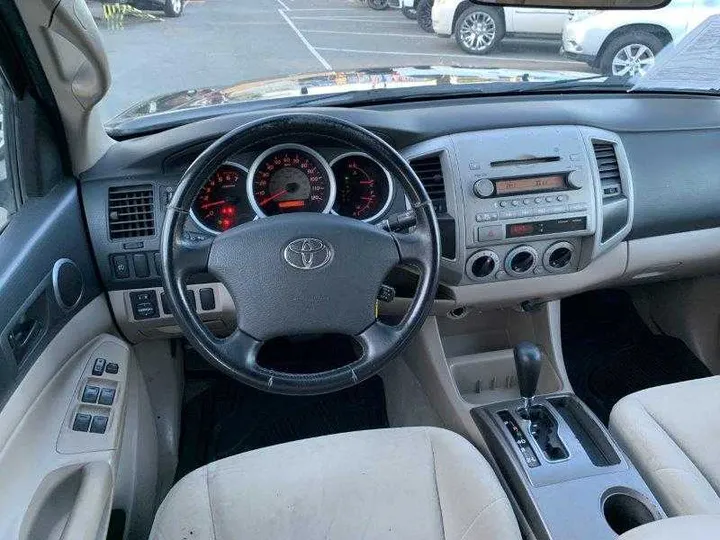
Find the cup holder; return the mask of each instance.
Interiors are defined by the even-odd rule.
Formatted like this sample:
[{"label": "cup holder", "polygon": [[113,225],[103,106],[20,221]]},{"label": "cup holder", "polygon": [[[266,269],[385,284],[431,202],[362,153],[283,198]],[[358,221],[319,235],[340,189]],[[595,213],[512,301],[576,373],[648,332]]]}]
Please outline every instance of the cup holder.
[{"label": "cup holder", "polygon": [[619,535],[639,526],[655,521],[661,517],[657,511],[653,509],[649,500],[639,493],[633,490],[625,488],[616,488],[606,493],[603,497],[602,510],[607,523],[614,532]]}]

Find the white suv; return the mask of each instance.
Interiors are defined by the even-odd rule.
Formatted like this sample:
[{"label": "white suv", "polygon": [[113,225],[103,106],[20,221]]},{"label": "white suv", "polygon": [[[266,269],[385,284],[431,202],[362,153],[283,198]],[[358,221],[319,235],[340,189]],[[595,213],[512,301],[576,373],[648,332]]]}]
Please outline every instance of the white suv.
[{"label": "white suv", "polygon": [[720,0],[672,0],[668,6],[658,10],[598,11],[583,10],[571,12],[569,19],[563,31],[563,53],[568,57],[584,61],[604,74],[622,76],[642,75],[654,63],[656,55],[667,45],[680,39],[688,32],[712,15],[720,13]]},{"label": "white suv", "polygon": [[473,4],[468,0],[435,0],[432,11],[432,22],[435,33],[443,37],[448,37],[454,34],[458,45],[466,52],[472,54],[486,54],[493,50],[504,37],[513,34],[522,34],[546,37],[559,38],[569,14],[569,10],[548,8],[499,7]]}]

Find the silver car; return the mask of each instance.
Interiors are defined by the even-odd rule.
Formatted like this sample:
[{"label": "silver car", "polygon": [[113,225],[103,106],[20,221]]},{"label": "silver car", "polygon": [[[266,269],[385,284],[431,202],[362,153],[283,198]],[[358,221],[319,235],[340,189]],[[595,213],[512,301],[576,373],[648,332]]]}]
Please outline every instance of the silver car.
[{"label": "silver car", "polygon": [[710,16],[720,12],[720,0],[673,0],[668,6],[657,10],[608,11],[578,10],[571,13],[563,31],[562,51],[565,56],[584,61],[604,74],[620,76],[642,75],[654,64],[656,55],[666,46],[678,40]]}]

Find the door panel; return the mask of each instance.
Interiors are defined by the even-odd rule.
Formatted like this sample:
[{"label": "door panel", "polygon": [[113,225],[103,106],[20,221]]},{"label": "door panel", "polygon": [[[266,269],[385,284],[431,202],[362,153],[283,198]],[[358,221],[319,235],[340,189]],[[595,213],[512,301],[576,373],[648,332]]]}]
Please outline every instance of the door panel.
[{"label": "door panel", "polygon": [[76,186],[72,180],[61,182],[46,195],[23,205],[0,236],[0,404],[3,404],[46,346],[68,321],[101,292],[87,238]]},{"label": "door panel", "polygon": [[568,10],[545,8],[506,8],[508,19],[512,21],[512,27],[508,27],[508,31],[519,33],[548,34],[561,35],[565,23],[568,17]]}]

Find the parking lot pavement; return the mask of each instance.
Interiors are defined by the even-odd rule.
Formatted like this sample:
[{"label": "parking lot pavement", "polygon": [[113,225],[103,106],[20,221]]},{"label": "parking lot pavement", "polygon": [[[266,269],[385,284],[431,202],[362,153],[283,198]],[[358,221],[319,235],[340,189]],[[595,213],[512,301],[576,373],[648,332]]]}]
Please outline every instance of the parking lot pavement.
[{"label": "parking lot pavement", "polygon": [[255,0],[248,2],[233,0],[189,0],[181,18],[150,21],[126,17],[121,27],[115,28],[100,19],[99,23],[110,61],[114,84],[104,103],[106,115],[113,116],[138,101],[159,94],[200,87],[229,85],[241,81],[320,71],[408,65],[453,65],[484,67],[501,67],[534,70],[589,71],[587,65],[562,58],[558,53],[560,42],[552,40],[505,40],[488,56],[474,56],[463,53],[453,40],[426,33],[396,10],[374,11],[354,0]]}]

